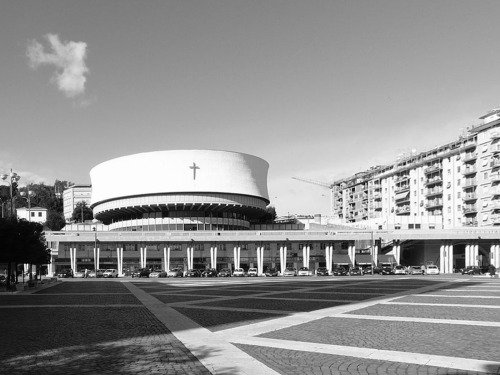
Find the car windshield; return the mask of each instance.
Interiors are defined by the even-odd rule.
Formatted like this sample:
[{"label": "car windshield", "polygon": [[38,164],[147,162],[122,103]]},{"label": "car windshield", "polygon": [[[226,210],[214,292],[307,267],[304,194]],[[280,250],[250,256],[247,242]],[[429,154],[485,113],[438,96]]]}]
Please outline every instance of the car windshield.
[{"label": "car windshield", "polygon": [[300,270],[306,271],[309,269],[306,267],[301,267]]},{"label": "car windshield", "polygon": [[234,272],[241,272],[244,270],[240,268],[238,268],[234,270],[236,271]]},{"label": "car windshield", "polygon": [[113,272],[113,270],[112,269],[108,269],[104,272]]},{"label": "car windshield", "polygon": [[295,268],[288,268],[285,270],[290,271],[295,271]]}]

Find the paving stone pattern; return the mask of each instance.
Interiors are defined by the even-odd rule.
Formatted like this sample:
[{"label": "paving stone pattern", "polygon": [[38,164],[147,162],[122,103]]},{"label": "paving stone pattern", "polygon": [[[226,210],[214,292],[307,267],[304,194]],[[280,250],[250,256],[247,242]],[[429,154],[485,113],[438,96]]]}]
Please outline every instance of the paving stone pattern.
[{"label": "paving stone pattern", "polygon": [[368,307],[352,311],[346,314],[355,314],[373,316],[395,316],[403,318],[405,317],[433,319],[465,320],[472,321],[495,322],[500,322],[500,311],[497,309],[483,309],[470,306],[421,306],[417,304],[409,305],[400,305],[378,304]]},{"label": "paving stone pattern", "polygon": [[[458,356],[462,353],[467,353],[468,357],[478,359],[500,361],[500,327],[462,326],[458,328],[454,325],[416,322],[332,318],[324,318],[319,320],[264,334],[259,337],[334,345],[372,348],[376,349],[409,352],[447,356]],[[481,350],[476,349],[481,346]]]},{"label": "paving stone pattern", "polygon": [[266,363],[270,367],[280,374],[287,375],[321,375],[325,374],[346,375],[366,375],[370,374],[387,375],[463,375],[484,374],[484,372],[474,372],[430,366],[402,363],[404,362],[391,362],[378,360],[360,359],[346,356],[332,355],[325,354],[273,348],[248,345],[237,344],[237,347],[261,361]]}]

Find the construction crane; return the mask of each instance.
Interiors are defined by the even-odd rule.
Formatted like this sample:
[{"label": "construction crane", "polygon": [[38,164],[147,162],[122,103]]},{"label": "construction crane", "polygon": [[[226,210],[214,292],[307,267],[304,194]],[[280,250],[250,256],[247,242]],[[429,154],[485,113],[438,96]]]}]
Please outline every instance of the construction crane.
[{"label": "construction crane", "polygon": [[335,184],[330,184],[326,182],[319,181],[302,178],[296,177],[292,177],[292,179],[293,179],[304,182],[321,186],[325,187],[329,189],[333,189],[334,185]]},{"label": "construction crane", "polygon": [[308,179],[297,177],[292,177],[292,179],[320,186],[327,188],[330,190],[330,214],[333,218],[334,211],[333,202],[333,194],[334,190],[333,190],[335,185],[332,182],[332,184],[325,182]]}]

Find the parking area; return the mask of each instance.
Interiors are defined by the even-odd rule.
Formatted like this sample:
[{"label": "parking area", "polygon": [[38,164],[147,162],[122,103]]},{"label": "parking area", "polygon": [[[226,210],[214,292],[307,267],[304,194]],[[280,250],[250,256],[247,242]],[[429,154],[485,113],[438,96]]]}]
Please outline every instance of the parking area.
[{"label": "parking area", "polygon": [[0,374],[88,373],[121,374],[154,373],[171,374],[498,374],[500,370],[500,280],[481,277],[451,275],[421,276],[368,276],[344,277],[145,279],[67,279],[39,290],[0,295],[0,328],[6,339],[0,340]]}]

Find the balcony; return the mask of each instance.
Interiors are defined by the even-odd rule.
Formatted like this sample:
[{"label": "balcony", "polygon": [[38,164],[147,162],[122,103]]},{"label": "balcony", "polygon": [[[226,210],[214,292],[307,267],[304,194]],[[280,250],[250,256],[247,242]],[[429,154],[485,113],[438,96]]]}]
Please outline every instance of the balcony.
[{"label": "balcony", "polygon": [[490,192],[492,196],[496,196],[500,195],[500,186],[498,186],[494,188],[489,191]]},{"label": "balcony", "polygon": [[466,176],[472,174],[477,173],[477,170],[475,166],[474,167],[464,168],[466,169],[462,170],[462,175]]},{"label": "balcony", "polygon": [[442,166],[441,164],[437,164],[428,167],[424,169],[424,173],[427,174],[429,174],[438,171],[442,170]]},{"label": "balcony", "polygon": [[431,201],[430,202],[429,200],[425,206],[426,209],[430,209],[440,207],[444,206],[443,205],[443,200],[441,199],[436,199]]},{"label": "balcony", "polygon": [[477,182],[476,179],[467,179],[462,187],[464,189],[469,188],[475,186],[477,186]]},{"label": "balcony", "polygon": [[404,185],[402,186],[396,187],[395,192],[396,193],[400,193],[411,190],[409,185]]},{"label": "balcony", "polygon": [[471,153],[466,153],[464,157],[464,160],[462,161],[466,162],[471,161],[477,159],[478,154],[475,152]]},{"label": "balcony", "polygon": [[496,131],[494,133],[493,131],[490,135],[490,139],[492,140],[499,139],[500,137],[500,132]]},{"label": "balcony", "polygon": [[477,195],[474,191],[474,193],[468,193],[463,196],[463,200],[464,202],[467,201],[477,200]]},{"label": "balcony", "polygon": [[442,178],[441,176],[437,176],[433,178],[431,178],[426,180],[425,183],[426,186],[431,185],[442,183]]},{"label": "balcony", "polygon": [[500,151],[500,144],[494,144],[496,145],[492,145],[491,148],[491,152],[494,153],[499,153]]},{"label": "balcony", "polygon": [[489,176],[490,180],[492,183],[499,182],[500,180],[500,173],[496,172],[498,173],[493,173]]},{"label": "balcony", "polygon": [[500,165],[500,158],[493,158],[491,162],[490,163],[490,167],[495,168],[495,167],[499,167]]},{"label": "balcony", "polygon": [[476,141],[467,141],[467,142],[463,144],[462,149],[462,150],[466,150],[475,148],[477,145]]},{"label": "balcony", "polygon": [[491,210],[494,211],[500,210],[500,201],[494,200],[493,202],[492,200]]},{"label": "balcony", "polygon": [[463,207],[463,213],[466,215],[471,214],[475,214],[479,211],[477,211],[477,206],[475,205],[469,205],[471,206],[467,206]]},{"label": "balcony", "polygon": [[397,207],[395,211],[396,215],[409,215],[410,213],[410,206],[404,206],[402,207]]},{"label": "balcony", "polygon": [[394,180],[395,182],[399,182],[404,181],[409,179],[411,177],[408,175],[401,175],[399,176],[395,176]]},{"label": "balcony", "polygon": [[476,227],[478,226],[478,222],[474,220],[469,220],[465,222],[464,221],[463,226],[469,226],[467,227],[473,226],[471,227]]},{"label": "balcony", "polygon": [[438,195],[442,195],[443,191],[443,189],[441,186],[440,188],[428,189],[426,193],[425,192],[426,197]]}]

